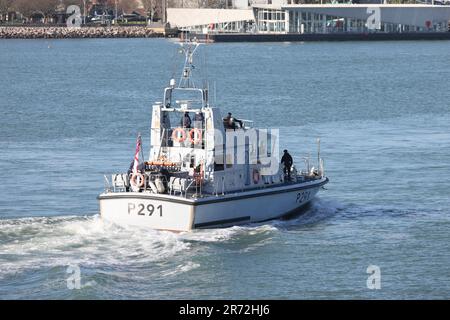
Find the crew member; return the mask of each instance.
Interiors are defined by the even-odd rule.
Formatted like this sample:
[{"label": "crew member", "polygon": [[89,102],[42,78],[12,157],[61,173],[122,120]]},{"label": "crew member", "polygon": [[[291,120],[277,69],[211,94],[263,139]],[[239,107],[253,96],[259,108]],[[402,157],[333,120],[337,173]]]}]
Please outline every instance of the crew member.
[{"label": "crew member", "polygon": [[289,154],[287,150],[283,150],[284,153],[281,159],[281,163],[284,164],[284,170],[283,170],[285,177],[287,174],[287,178],[290,182],[291,177],[290,176],[291,168],[293,164],[293,159],[291,155]]},{"label": "crew member", "polygon": [[191,119],[188,112],[185,112],[183,117],[182,118],[180,122],[181,122],[180,125],[185,128],[191,128]]},{"label": "crew member", "polygon": [[[145,164],[146,163],[142,162],[140,163],[139,163],[137,167],[137,171],[140,173],[144,173],[145,171]],[[134,164],[134,158],[131,162],[130,166],[127,172],[128,175],[132,175],[131,174],[133,170]]]},{"label": "crew member", "polygon": [[237,128],[236,123],[240,123],[239,124],[241,128],[243,127],[243,123],[242,121],[237,119],[231,116],[233,115],[229,112],[227,116],[224,120],[225,128],[230,128],[235,130]]}]

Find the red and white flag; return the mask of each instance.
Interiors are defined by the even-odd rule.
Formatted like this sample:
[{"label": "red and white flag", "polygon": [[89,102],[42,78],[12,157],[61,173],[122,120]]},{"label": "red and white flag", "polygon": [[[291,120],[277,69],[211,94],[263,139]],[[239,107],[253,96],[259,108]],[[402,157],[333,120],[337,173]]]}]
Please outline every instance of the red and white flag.
[{"label": "red and white flag", "polygon": [[132,171],[133,173],[137,173],[138,171],[139,160],[139,156],[141,149],[142,143],[141,139],[141,135],[139,133],[136,143],[136,149],[134,159],[133,169]]}]

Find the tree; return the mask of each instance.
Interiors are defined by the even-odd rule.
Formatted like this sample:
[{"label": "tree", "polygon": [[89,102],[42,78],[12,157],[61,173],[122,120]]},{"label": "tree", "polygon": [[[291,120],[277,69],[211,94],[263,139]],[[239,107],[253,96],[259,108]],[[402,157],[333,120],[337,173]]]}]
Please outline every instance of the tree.
[{"label": "tree", "polygon": [[130,13],[134,11],[138,8],[139,5],[137,0],[117,0],[118,10],[124,13]]},{"label": "tree", "polygon": [[0,0],[0,15],[5,14],[7,14],[12,7],[13,3],[14,0]]},{"label": "tree", "polygon": [[47,20],[49,17],[50,16],[54,14],[59,3],[61,2],[58,0],[34,0],[32,1],[36,1],[41,9],[40,9],[44,14],[44,20]]},{"label": "tree", "polygon": [[14,0],[14,8],[21,13],[24,17],[30,18],[34,14],[38,13],[42,15],[45,21],[50,15],[55,14],[55,10],[60,1],[58,0]]},{"label": "tree", "polygon": [[36,6],[34,1],[22,0],[15,0],[14,2],[14,6],[15,10],[21,13],[24,17],[29,18],[36,10]]},{"label": "tree", "polygon": [[153,18],[157,10],[158,6],[158,2],[161,2],[161,0],[160,1],[154,0],[141,0],[141,1],[143,8],[147,15],[147,17],[149,17]]}]

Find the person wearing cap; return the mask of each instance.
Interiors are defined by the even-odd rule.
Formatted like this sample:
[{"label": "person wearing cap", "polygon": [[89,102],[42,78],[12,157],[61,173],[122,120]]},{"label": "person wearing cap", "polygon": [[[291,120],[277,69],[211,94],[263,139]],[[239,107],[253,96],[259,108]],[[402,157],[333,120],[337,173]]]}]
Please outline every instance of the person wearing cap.
[{"label": "person wearing cap", "polygon": [[237,127],[236,128],[236,123],[239,123],[241,128],[243,127],[243,125],[242,121],[237,119],[233,117],[232,118],[232,113],[228,112],[228,114],[226,118],[224,119],[225,129],[230,128],[235,130]]},{"label": "person wearing cap", "polygon": [[284,170],[283,170],[285,177],[287,174],[287,178],[289,182],[291,178],[290,176],[291,168],[293,164],[293,159],[286,149],[282,152],[284,153],[281,159],[281,164],[284,164]]}]

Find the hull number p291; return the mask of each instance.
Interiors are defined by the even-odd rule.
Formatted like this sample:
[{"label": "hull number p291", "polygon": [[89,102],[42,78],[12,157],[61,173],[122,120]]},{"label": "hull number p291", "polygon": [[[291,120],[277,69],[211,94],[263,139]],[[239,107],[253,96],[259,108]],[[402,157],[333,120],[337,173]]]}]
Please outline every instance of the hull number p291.
[{"label": "hull number p291", "polygon": [[146,207],[144,204],[140,203],[136,205],[135,203],[128,203],[128,214],[137,213],[137,215],[145,215],[152,216],[155,212],[159,213],[160,218],[161,217],[163,216],[162,209],[162,205],[159,205],[155,207],[153,204],[148,204]]}]

